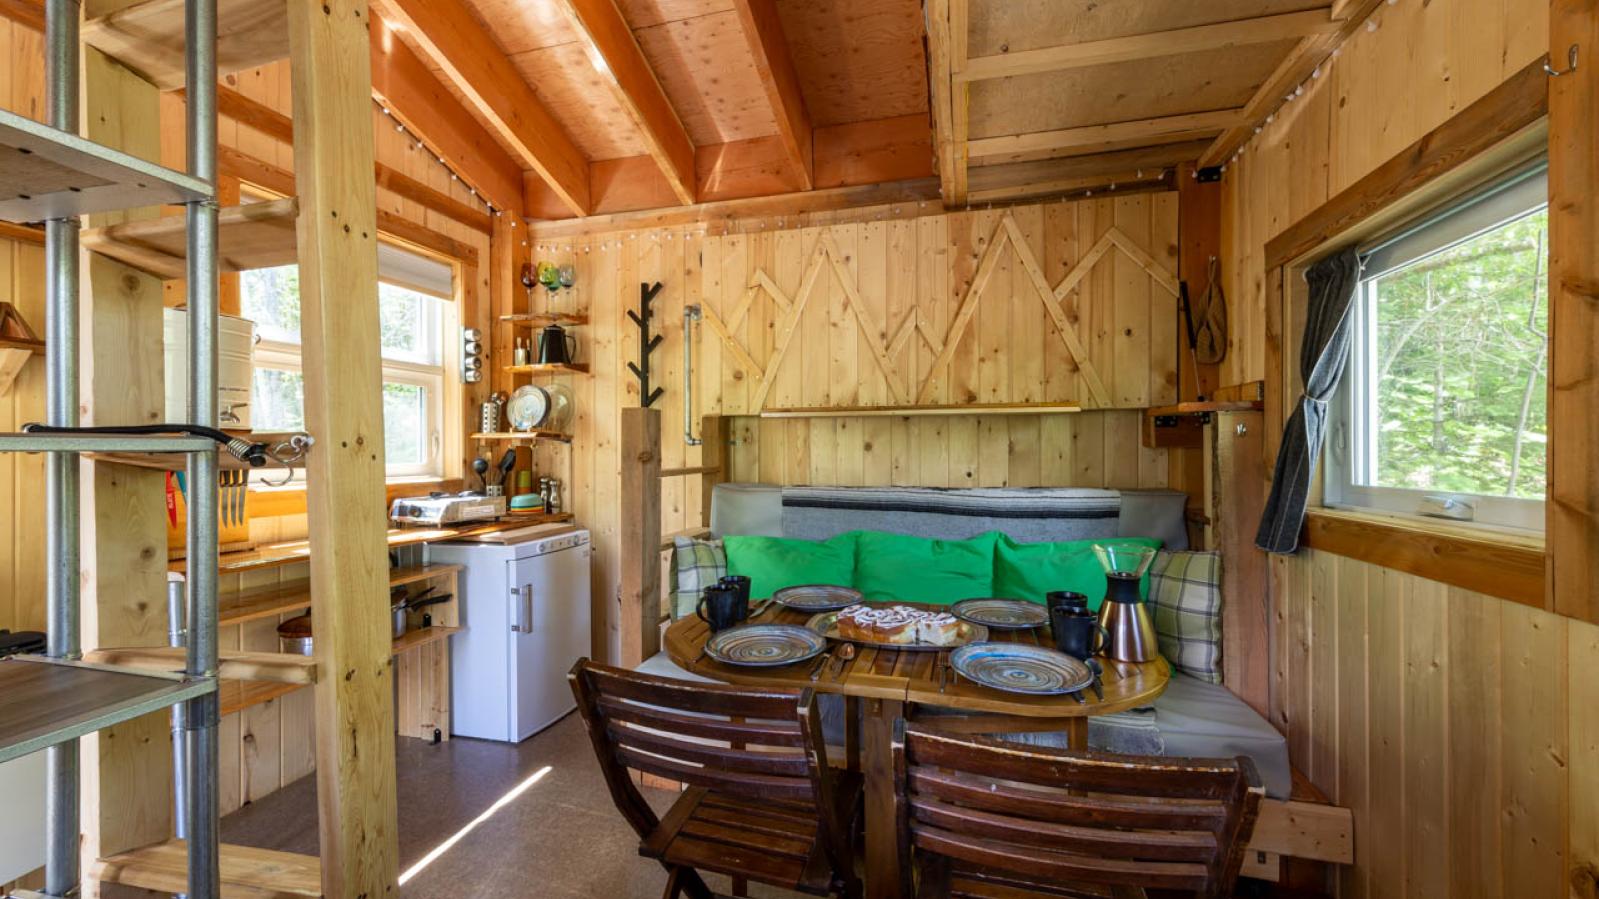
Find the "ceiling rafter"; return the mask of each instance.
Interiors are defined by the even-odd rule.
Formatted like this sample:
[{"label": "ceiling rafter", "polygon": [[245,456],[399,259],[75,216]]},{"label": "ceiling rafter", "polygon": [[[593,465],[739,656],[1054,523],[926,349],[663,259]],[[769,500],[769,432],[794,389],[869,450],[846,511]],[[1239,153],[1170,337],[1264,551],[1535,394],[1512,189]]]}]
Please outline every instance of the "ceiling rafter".
[{"label": "ceiling rafter", "polygon": [[1128,145],[1141,146],[1156,143],[1168,143],[1212,135],[1242,122],[1244,110],[1239,108],[1143,119],[1039,132],[975,139],[967,142],[968,157],[985,157],[1024,153],[1092,149],[1109,150]]},{"label": "ceiling rafter", "polygon": [[1325,8],[1082,42],[1019,52],[998,54],[974,58],[954,77],[962,82],[1049,72],[1073,68],[1160,57],[1260,43],[1266,43],[1335,32],[1339,27]]},{"label": "ceiling rafter", "polygon": [[578,215],[586,215],[590,207],[588,161],[558,120],[548,111],[486,29],[461,0],[384,0],[381,13],[391,29],[404,30],[447,75],[491,128],[502,137],[524,163],[539,174],[568,208]]},{"label": "ceiling rafter", "polygon": [[966,140],[969,93],[967,83],[954,81],[957,56],[964,58],[966,45],[965,0],[927,0],[924,9],[930,88],[930,103],[935,136],[934,147],[943,201],[947,207],[966,203],[967,146]]},{"label": "ceiling rafter", "polygon": [[1255,128],[1280,105],[1331,56],[1334,50],[1370,16],[1384,0],[1341,0],[1332,8],[1337,29],[1304,37],[1260,87],[1245,106],[1243,120],[1220,135],[1200,158],[1198,165],[1203,168],[1223,164],[1249,137]]},{"label": "ceiling rafter", "polygon": [[780,139],[783,143],[800,189],[809,190],[814,187],[813,126],[778,12],[775,0],[733,0],[755,64],[770,103]]},{"label": "ceiling rafter", "polygon": [[[695,148],[686,129],[638,44],[637,40],[614,0],[562,0],[561,5],[596,71],[611,87],[620,103],[630,114],[638,126],[649,154],[660,167],[674,193],[683,204],[696,203]],[[400,0],[409,3],[427,2],[431,0]]]}]

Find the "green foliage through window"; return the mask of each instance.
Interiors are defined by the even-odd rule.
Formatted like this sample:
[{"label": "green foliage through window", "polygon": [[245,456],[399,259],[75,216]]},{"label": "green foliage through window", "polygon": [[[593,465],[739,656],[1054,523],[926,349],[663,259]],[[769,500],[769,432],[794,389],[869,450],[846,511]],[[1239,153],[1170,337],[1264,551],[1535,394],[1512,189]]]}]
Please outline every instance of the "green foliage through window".
[{"label": "green foliage through window", "polygon": [[1548,342],[1548,211],[1540,210],[1366,283],[1367,321],[1376,325],[1376,344],[1366,365],[1375,387],[1375,486],[1542,499],[1546,490],[1546,365]]}]

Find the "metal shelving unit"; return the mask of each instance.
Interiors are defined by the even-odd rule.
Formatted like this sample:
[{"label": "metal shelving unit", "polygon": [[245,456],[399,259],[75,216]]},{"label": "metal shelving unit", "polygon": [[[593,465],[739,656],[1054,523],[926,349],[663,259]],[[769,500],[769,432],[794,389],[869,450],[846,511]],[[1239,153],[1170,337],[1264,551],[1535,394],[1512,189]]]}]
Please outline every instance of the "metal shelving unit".
[{"label": "metal shelving unit", "polygon": [[[19,657],[0,662],[0,761],[43,749],[47,752],[46,867],[42,897],[73,897],[81,891],[78,738],[143,714],[172,707],[184,761],[175,776],[185,787],[178,832],[188,837],[187,899],[220,897],[217,732],[219,722],[217,617],[218,446],[211,438],[82,433],[0,435],[0,452],[46,452],[48,646],[44,658]],[[189,397],[194,425],[215,428],[218,422],[217,381],[218,295],[216,177],[216,0],[188,0],[184,14],[188,172],[177,172],[79,137],[80,6],[76,0],[46,0],[45,55],[48,125],[0,111],[0,220],[45,223],[47,318],[46,364],[47,424],[54,428],[79,428],[79,215],[161,204],[186,206],[186,276],[189,287]],[[168,674],[84,663],[80,644],[79,453],[186,453],[191,507],[186,537],[189,574],[186,600],[189,631],[183,673]]]}]

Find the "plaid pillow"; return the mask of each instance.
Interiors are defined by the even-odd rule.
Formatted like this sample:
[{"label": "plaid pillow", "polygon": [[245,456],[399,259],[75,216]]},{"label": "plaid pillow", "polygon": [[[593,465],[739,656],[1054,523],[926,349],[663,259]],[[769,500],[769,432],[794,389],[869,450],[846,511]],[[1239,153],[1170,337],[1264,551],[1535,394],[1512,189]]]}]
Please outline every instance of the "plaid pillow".
[{"label": "plaid pillow", "polygon": [[670,611],[673,620],[694,614],[703,590],[727,574],[727,560],[721,540],[706,541],[680,536],[674,538],[670,583],[672,602]]},{"label": "plaid pillow", "polygon": [[1178,671],[1210,683],[1220,683],[1222,679],[1221,656],[1222,645],[1220,580],[1221,560],[1219,553],[1190,551],[1175,552],[1161,551],[1151,566],[1148,600],[1151,606],[1160,651]]}]

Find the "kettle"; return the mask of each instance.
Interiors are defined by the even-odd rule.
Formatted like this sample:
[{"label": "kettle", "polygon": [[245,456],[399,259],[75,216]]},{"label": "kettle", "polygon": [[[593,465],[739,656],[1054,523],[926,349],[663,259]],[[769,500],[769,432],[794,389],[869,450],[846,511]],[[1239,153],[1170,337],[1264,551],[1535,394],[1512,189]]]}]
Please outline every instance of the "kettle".
[{"label": "kettle", "polygon": [[543,329],[539,336],[537,346],[539,364],[570,364],[575,353],[576,339],[571,336],[558,324],[551,324]]},{"label": "kettle", "polygon": [[1104,653],[1113,660],[1135,663],[1149,662],[1159,658],[1158,642],[1150,610],[1139,594],[1140,580],[1154,560],[1155,550],[1136,544],[1094,544],[1093,549],[1106,573],[1108,590],[1098,612],[1098,624],[1108,633]]}]

